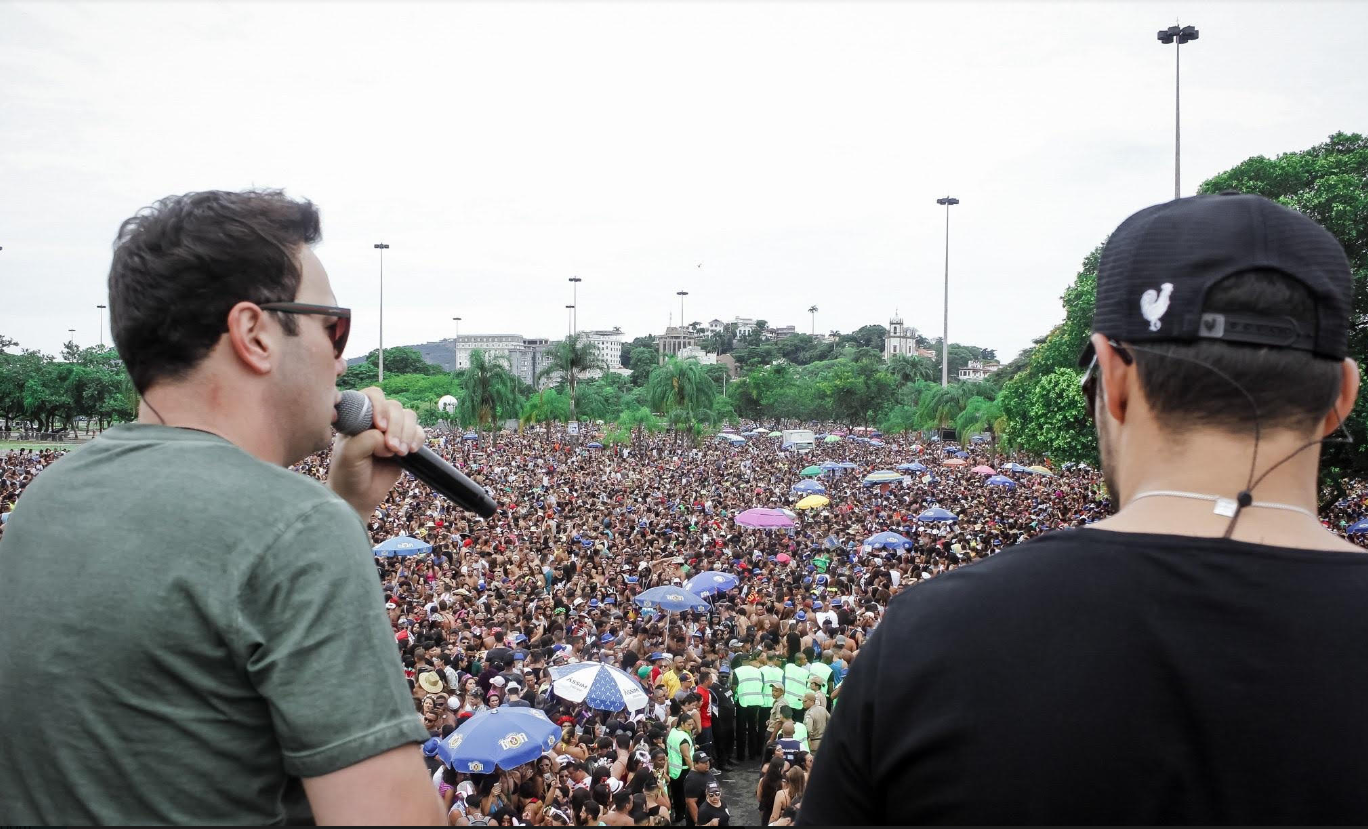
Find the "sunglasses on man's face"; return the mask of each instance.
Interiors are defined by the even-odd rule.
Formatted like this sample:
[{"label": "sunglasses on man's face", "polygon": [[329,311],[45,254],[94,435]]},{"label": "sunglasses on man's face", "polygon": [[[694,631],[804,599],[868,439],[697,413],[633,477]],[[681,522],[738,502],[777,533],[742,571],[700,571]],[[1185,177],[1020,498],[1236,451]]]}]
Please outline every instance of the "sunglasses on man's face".
[{"label": "sunglasses on man's face", "polygon": [[[1090,420],[1095,420],[1096,395],[1100,374],[1098,367],[1098,357],[1095,350],[1091,360],[1081,380],[1080,387],[1085,398],[1087,414]],[[1133,357],[1121,344],[1114,340],[1108,338],[1107,343],[1113,348],[1124,363],[1128,366],[1133,364]]]},{"label": "sunglasses on man's face", "polygon": [[290,302],[262,303],[259,308],[284,313],[303,315],[315,315],[335,318],[334,322],[324,325],[333,344],[335,357],[341,357],[349,335],[351,310],[341,307]]}]

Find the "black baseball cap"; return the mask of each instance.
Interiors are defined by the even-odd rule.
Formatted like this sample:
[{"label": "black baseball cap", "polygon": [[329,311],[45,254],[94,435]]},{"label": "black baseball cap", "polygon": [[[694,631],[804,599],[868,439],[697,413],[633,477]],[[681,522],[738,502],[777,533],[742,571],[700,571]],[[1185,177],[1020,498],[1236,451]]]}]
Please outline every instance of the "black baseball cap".
[{"label": "black baseball cap", "polygon": [[[1261,196],[1228,192],[1183,198],[1143,209],[1123,221],[1106,243],[1099,265],[1093,331],[1122,342],[1193,341],[1207,339],[1304,350],[1325,358],[1342,359],[1348,355],[1353,280],[1344,249],[1333,235],[1307,216]],[[1273,307],[1262,313],[1215,313],[1203,311],[1208,289],[1225,278],[1252,271],[1276,271],[1306,286],[1316,309],[1316,323],[1310,331]],[[1079,359],[1080,368],[1088,366],[1094,350],[1090,342]]]}]

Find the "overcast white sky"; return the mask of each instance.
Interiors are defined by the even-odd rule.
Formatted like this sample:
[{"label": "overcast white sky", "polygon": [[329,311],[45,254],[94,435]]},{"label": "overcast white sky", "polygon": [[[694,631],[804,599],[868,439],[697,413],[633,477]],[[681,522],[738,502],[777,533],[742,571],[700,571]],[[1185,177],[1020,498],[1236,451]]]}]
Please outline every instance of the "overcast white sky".
[{"label": "overcast white sky", "polygon": [[688,289],[687,320],[752,316],[809,330],[808,305],[819,305],[818,331],[886,323],[894,308],[930,337],[941,331],[944,213],[936,197],[958,196],[951,223],[951,341],[995,347],[1005,360],[1063,318],[1058,298],[1084,257],[1126,214],[1172,196],[1174,55],[1154,34],[1179,19],[1200,28],[1201,40],[1183,48],[1184,190],[1252,155],[1305,149],[1337,130],[1368,130],[1368,3],[759,3],[222,3],[44,3],[0,4],[0,333],[54,354],[74,327],[80,344],[95,343],[112,239],[120,221],[159,196],[200,189],[278,186],[321,205],[325,239],[319,250],[341,303],[355,309],[349,357],[376,347],[378,313],[377,240],[392,244],[385,261],[386,339],[390,346],[449,337],[459,314],[463,332],[563,336],[572,275],[580,275],[580,328],[621,326],[629,337],[661,330],[679,307],[675,291]]}]

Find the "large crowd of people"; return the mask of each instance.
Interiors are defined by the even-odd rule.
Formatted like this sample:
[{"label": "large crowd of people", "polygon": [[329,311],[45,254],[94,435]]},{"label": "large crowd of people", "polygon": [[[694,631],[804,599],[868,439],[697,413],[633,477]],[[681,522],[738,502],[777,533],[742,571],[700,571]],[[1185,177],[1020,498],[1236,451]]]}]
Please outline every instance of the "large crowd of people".
[{"label": "large crowd of people", "polygon": [[[911,435],[864,438],[827,424],[841,439],[802,453],[780,451],[779,440],[756,433],[744,443],[643,432],[626,445],[590,448],[594,435],[567,436],[562,430],[490,433],[470,441],[457,432],[433,432],[429,445],[492,492],[501,510],[488,521],[466,514],[405,475],[367,524],[373,544],[406,535],[431,546],[430,554],[375,557],[377,573],[416,710],[432,738],[424,749],[451,825],[785,825],[794,823],[832,711],[839,709],[841,683],[895,593],[1043,533],[1086,524],[1110,512],[1099,474],[1084,465],[1010,474],[1014,485],[989,485],[981,468],[1008,462],[981,443],[952,448],[935,441],[917,445]],[[562,728],[558,743],[534,762],[474,775],[445,766],[436,747],[477,713],[503,706],[536,707]],[[561,699],[553,686],[553,666],[604,661],[637,677],[650,700],[642,710],[602,711]],[[666,613],[639,606],[633,597],[654,586],[681,585],[705,570],[735,576],[736,587],[709,596],[709,610]],[[20,450],[0,454],[0,518],[14,510],[26,485],[63,453]],[[1325,516],[1327,525],[1343,533],[1368,510],[1368,488],[1355,486]],[[737,525],[736,515],[756,506],[790,511],[793,526],[766,530]],[[755,777],[754,802],[729,802],[717,775],[742,766]],[[807,479],[821,484],[830,503],[800,510],[794,486]],[[926,467],[887,483],[866,484],[865,475],[917,461]],[[863,541],[884,531],[907,537],[907,548],[867,547]],[[326,478],[328,457],[320,453],[294,468],[305,475]],[[948,510],[958,520],[918,521],[930,506]],[[805,477],[803,469],[834,460],[848,465]]]}]

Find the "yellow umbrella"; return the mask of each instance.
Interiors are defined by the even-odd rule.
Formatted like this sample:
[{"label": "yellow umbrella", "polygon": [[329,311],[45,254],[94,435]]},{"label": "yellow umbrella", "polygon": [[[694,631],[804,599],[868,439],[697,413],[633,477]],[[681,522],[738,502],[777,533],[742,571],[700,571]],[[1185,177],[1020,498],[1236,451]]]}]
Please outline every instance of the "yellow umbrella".
[{"label": "yellow umbrella", "polygon": [[795,505],[797,509],[803,510],[824,507],[830,503],[830,499],[826,496],[813,494],[807,496],[802,499]]},{"label": "yellow umbrella", "polygon": [[1053,474],[1050,470],[1043,466],[1036,465],[1028,467],[1028,470],[1034,473],[1048,476],[1052,476]]}]

